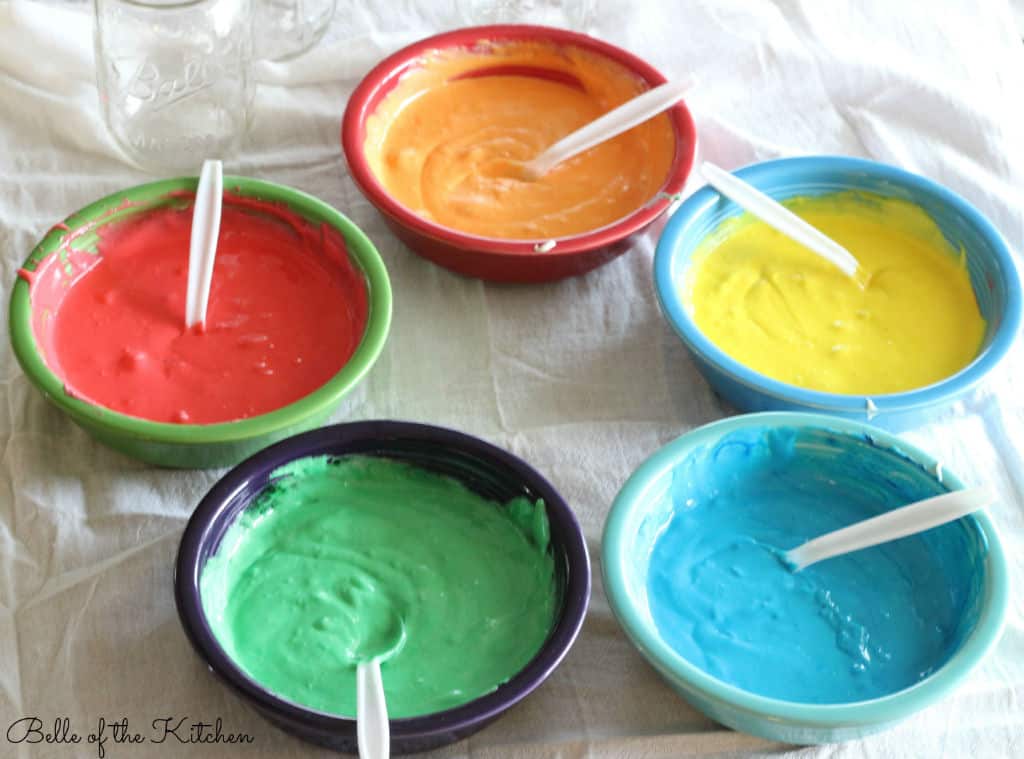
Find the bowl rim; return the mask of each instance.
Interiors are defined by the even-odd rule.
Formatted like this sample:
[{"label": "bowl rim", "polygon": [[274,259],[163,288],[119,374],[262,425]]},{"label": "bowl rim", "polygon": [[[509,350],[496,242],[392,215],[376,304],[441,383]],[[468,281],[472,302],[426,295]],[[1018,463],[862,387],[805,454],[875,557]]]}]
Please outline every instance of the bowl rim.
[{"label": "bowl rim", "polygon": [[757,393],[813,410],[868,416],[920,408],[962,394],[980,382],[1006,355],[1020,330],[1022,315],[1022,292],[1020,274],[1008,243],[991,222],[966,199],[947,188],[923,176],[892,165],[861,158],[836,155],[814,155],[769,160],[750,164],[733,172],[755,186],[781,175],[803,176],[833,172],[869,174],[922,195],[928,195],[957,212],[988,241],[1006,285],[1007,299],[1001,322],[990,343],[966,366],[954,374],[926,386],[894,393],[866,394],[841,394],[808,389],[777,380],[752,369],[728,355],[701,332],[679,296],[673,270],[680,239],[724,198],[707,184],[684,201],[668,221],[656,247],[654,259],[654,281],[656,294],[662,313],[689,350],[733,381]]},{"label": "bowl rim", "polygon": [[[69,395],[62,380],[47,365],[34,335],[29,284],[19,275],[11,293],[9,334],[14,352],[29,381],[62,410],[91,427],[109,431],[121,436],[168,444],[201,445],[235,442],[261,437],[329,411],[369,371],[382,351],[391,325],[392,293],[387,270],[375,246],[356,224],[328,203],[295,188],[250,177],[225,175],[225,191],[283,205],[312,223],[327,223],[343,236],[350,261],[361,271],[367,290],[367,321],[361,341],[341,369],[317,389],[294,402],[264,414],[233,421],[204,424],[174,424],[127,415]],[[31,272],[78,229],[101,221],[131,203],[145,204],[184,192],[195,192],[199,177],[178,177],[138,185],[112,193],[76,211],[48,231],[21,266]]]},{"label": "bowl rim", "polygon": [[514,240],[474,235],[428,221],[395,200],[373,174],[363,150],[369,102],[380,90],[399,78],[427,53],[435,50],[470,46],[485,41],[528,41],[549,42],[559,46],[578,47],[618,63],[653,87],[668,81],[663,74],[644,60],[620,47],[585,34],[559,28],[524,24],[499,24],[465,27],[428,37],[405,47],[382,60],[359,83],[348,100],[341,126],[341,141],[352,179],[367,199],[383,214],[410,231],[443,243],[459,254],[518,257],[538,255],[536,246],[553,239],[558,245],[543,254],[546,258],[566,258],[616,243],[646,227],[674,203],[685,184],[695,160],[697,136],[695,122],[683,99],[664,112],[670,118],[676,138],[676,151],[664,183],[651,199],[628,215],[595,230],[563,237]]},{"label": "bowl rim", "polygon": [[[752,427],[784,427],[789,426],[821,428],[849,436],[868,436],[874,441],[903,454],[922,467],[935,471],[939,464],[931,456],[889,432],[860,421],[807,412],[779,411],[747,414],[716,421],[694,429],[673,440],[654,452],[633,472],[614,500],[602,534],[602,576],[610,607],[629,638],[649,662],[669,681],[712,702],[724,703],[755,718],[822,728],[830,728],[895,722],[942,698],[959,684],[999,640],[1005,621],[1009,596],[1009,576],[1005,555],[992,521],[984,511],[971,515],[989,549],[985,561],[985,595],[977,623],[958,649],[938,670],[910,687],[885,696],[864,701],[833,704],[800,703],[758,695],[722,681],[689,662],[649,629],[626,592],[624,570],[628,535],[624,534],[625,519],[644,504],[650,490],[696,447],[711,442],[732,431]],[[953,490],[965,487],[956,475],[943,467],[941,482]]]},{"label": "bowl rim", "polygon": [[559,523],[564,533],[563,547],[568,574],[562,611],[543,646],[527,665],[497,689],[452,709],[413,717],[390,720],[394,739],[423,739],[486,724],[528,696],[547,679],[568,654],[583,625],[591,594],[591,566],[586,540],[574,512],[554,487],[535,469],[516,456],[477,437],[444,427],[408,421],[370,420],[332,425],[291,436],[247,458],[219,479],[200,502],[186,525],[174,564],[174,594],[179,620],[193,647],[210,667],[231,689],[262,710],[320,732],[355,735],[356,720],[308,708],[275,695],[245,674],[222,648],[207,623],[199,592],[200,556],[205,545],[214,538],[213,526],[225,517],[221,515],[255,477],[299,457],[322,454],[327,447],[415,441],[453,449],[485,460],[511,473],[544,500],[549,520]]}]

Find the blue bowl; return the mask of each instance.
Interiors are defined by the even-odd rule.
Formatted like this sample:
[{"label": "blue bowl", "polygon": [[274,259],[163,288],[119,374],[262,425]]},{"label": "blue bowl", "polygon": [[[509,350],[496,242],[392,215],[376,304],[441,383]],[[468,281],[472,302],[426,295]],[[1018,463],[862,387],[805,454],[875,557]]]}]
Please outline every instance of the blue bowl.
[{"label": "blue bowl", "polygon": [[207,560],[215,553],[227,530],[269,483],[273,471],[296,459],[317,455],[340,456],[356,454],[387,457],[455,478],[484,497],[502,503],[518,496],[544,500],[550,525],[551,550],[555,558],[557,589],[561,601],[556,624],[539,652],[519,673],[490,693],[450,710],[390,721],[392,753],[401,754],[430,750],[460,740],[483,728],[538,688],[564,659],[580,631],[589,601],[591,582],[589,557],[583,533],[569,505],[537,471],[516,457],[477,438],[445,428],[397,421],[368,421],[330,426],[290,437],[250,457],[223,476],[199,504],[186,526],[176,559],[174,583],[177,611],[188,639],[211,670],[267,720],[302,739],[342,752],[357,753],[356,720],[315,710],[275,695],[247,675],[224,650],[209,626],[200,597],[200,576]]},{"label": "blue bowl", "polygon": [[[774,412],[734,417],[696,429],[661,448],[638,468],[616,497],[605,525],[602,546],[604,585],[612,610],[632,642],[673,688],[709,717],[734,729],[773,740],[804,744],[834,742],[858,738],[884,729],[940,699],[960,684],[996,643],[1004,623],[1008,600],[1008,571],[1004,555],[991,521],[982,512],[907,540],[921,541],[936,569],[951,578],[950,592],[963,603],[961,620],[934,672],[908,688],[870,700],[833,704],[799,703],[755,694],[717,678],[689,662],[664,640],[653,620],[646,596],[651,551],[672,508],[694,487],[704,486],[686,478],[672,479],[677,468],[713,451],[710,466],[720,466],[718,443],[753,439],[761,430],[795,430],[795,454],[827,466],[846,465],[845,455],[856,458],[860,475],[851,478],[851,487],[872,495],[883,508],[894,508],[908,482],[933,493],[963,488],[961,482],[930,457],[884,431],[865,424],[829,416],[789,412]],[[823,489],[822,504],[834,503],[835,491],[826,493],[825,477],[816,484]],[[811,480],[800,487],[816,487]],[[759,476],[753,469],[745,475]]]},{"label": "blue bowl", "polygon": [[980,311],[987,323],[982,349],[973,362],[956,374],[934,384],[905,392],[867,396],[837,394],[805,389],[767,377],[728,356],[701,333],[681,299],[679,286],[699,245],[720,223],[743,212],[741,208],[708,186],[699,190],[683,203],[668,222],[657,245],[654,266],[655,287],[662,312],[692,354],[701,373],[721,396],[741,411],[805,410],[823,412],[853,419],[865,419],[895,432],[923,423],[975,386],[1005,356],[1021,326],[1021,282],[1011,251],[1002,236],[984,216],[959,195],[923,177],[892,166],[862,159],[836,156],[813,156],[782,159],[751,165],[734,173],[780,202],[796,196],[814,196],[846,191],[861,191],[912,202],[930,215],[954,249],[965,249],[967,266]]}]

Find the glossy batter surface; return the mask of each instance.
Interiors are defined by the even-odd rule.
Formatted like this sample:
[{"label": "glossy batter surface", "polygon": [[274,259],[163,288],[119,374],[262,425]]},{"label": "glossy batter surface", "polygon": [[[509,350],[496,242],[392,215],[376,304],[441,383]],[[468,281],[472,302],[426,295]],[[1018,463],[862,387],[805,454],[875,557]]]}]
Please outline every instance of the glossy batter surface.
[{"label": "glossy batter surface", "polygon": [[815,198],[799,198],[785,204],[797,214],[848,249],[861,264],[855,281],[805,248],[746,214],[723,223],[696,252],[683,286],[684,300],[699,330],[730,357],[769,377],[808,389],[845,394],[885,394],[921,388],[951,376],[970,363],[980,351],[986,324],[980,313],[962,255],[950,247],[933,221],[920,208],[904,201],[854,193],[845,193]]},{"label": "glossy batter surface", "polygon": [[438,224],[480,236],[510,239],[550,239],[601,228],[629,214],[653,198],[666,180],[675,151],[675,136],[667,116],[661,115],[558,166],[536,182],[518,178],[515,163],[528,161],[568,134],[643,91],[647,86],[621,66],[577,48],[559,49],[535,43],[504,43],[477,49],[436,54],[425,59],[422,66],[405,75],[368,120],[365,150],[372,172],[395,199],[415,213]]},{"label": "glossy batter surface", "polygon": [[540,649],[554,623],[556,602],[553,559],[548,550],[548,525],[543,503],[517,499],[501,508],[451,479],[389,459],[354,457],[333,460],[317,457],[295,461],[273,475],[280,478],[231,526],[216,554],[205,564],[201,579],[202,604],[216,636],[235,661],[256,681],[282,697],[322,711],[350,717],[356,715],[356,664],[397,647],[397,653],[382,662],[382,675],[390,716],[407,717],[449,709],[489,692],[519,672]]},{"label": "glossy batter surface", "polygon": [[281,206],[226,195],[204,333],[184,328],[192,206],[158,208],[99,229],[98,255],[63,250],[42,263],[33,276],[31,292],[35,332],[50,368],[64,380],[67,393],[126,414],[162,422],[212,423],[236,420],[275,410],[313,392],[340,370],[361,341],[368,314],[366,285],[361,273],[350,263],[341,234],[328,226],[316,227]]},{"label": "glossy batter surface", "polygon": [[842,703],[874,698],[909,687],[947,661],[976,620],[983,559],[962,524],[955,523],[891,543],[834,558],[795,573],[785,565],[781,553],[813,537],[943,491],[941,486],[919,467],[897,453],[876,448],[868,438],[843,442],[826,432],[783,428],[730,434],[674,471],[668,509],[650,554],[647,584],[649,608],[661,637],[688,661],[723,681],[760,695],[804,703]]}]

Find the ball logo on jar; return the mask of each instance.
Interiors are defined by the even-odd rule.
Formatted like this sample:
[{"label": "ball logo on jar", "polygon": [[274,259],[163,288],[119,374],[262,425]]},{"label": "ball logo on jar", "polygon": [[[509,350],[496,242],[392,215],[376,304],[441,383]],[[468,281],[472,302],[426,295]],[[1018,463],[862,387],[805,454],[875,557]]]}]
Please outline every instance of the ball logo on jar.
[{"label": "ball logo on jar", "polygon": [[[227,83],[238,73],[242,56],[241,46],[230,40],[225,40],[218,56],[199,57],[181,63],[175,62],[169,66],[165,61],[163,68],[155,61],[146,59],[140,62],[127,84],[125,91],[128,96],[150,104],[151,110],[158,111],[186,99],[222,82]],[[177,69],[169,74],[168,68]]]}]

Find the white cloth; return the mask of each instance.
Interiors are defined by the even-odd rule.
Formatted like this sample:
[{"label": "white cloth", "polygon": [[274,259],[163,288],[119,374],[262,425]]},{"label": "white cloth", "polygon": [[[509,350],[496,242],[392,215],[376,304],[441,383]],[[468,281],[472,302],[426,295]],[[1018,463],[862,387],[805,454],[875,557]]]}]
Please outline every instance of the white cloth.
[{"label": "white cloth", "polygon": [[[342,3],[321,46],[291,63],[261,65],[254,123],[243,155],[226,169],[294,186],[334,204],[358,223],[378,246],[392,276],[395,300],[392,334],[379,362],[333,419],[399,418],[442,424],[479,435],[520,455],[550,478],[577,511],[594,557],[594,598],[581,636],[565,662],[536,694],[477,736],[435,754],[439,757],[564,757],[773,755],[790,749],[726,730],[702,716],[668,688],[627,641],[610,612],[601,587],[599,540],[608,506],[630,472],[658,446],[696,426],[726,415],[657,310],[652,287],[653,233],[625,256],[584,277],[535,286],[501,286],[460,278],[413,255],[394,238],[348,177],[338,138],[346,96],[379,58],[409,41],[472,21],[464,3],[422,1]],[[727,168],[788,154],[837,153],[873,157],[927,175],[965,196],[992,219],[1018,252],[1024,242],[1024,51],[1008,4],[981,0],[816,2],[598,0],[588,31],[645,57],[670,77],[693,73],[701,84],[691,99],[704,156]],[[173,608],[172,564],[181,531],[193,507],[220,472],[162,471],[132,461],[93,441],[29,387],[4,339],[0,360],[0,755],[54,757],[94,756],[94,746],[6,744],[3,731],[16,719],[34,714],[49,724],[62,715],[85,736],[101,717],[146,734],[157,717],[222,718],[225,730],[254,735],[252,746],[107,745],[107,757],[319,756],[321,752],[272,728],[211,677],[187,644]],[[89,5],[12,1],[0,6],[0,267],[6,300],[18,266],[48,227],[96,198],[152,178],[127,163],[103,126],[94,83]],[[992,510],[1010,559],[1014,588],[1006,633],[994,653],[955,694],[884,734],[839,746],[793,749],[794,756],[1003,757],[1024,755],[1024,405],[1012,379],[1024,371],[1024,354],[1018,346],[990,385],[934,424],[905,434],[971,483],[991,482],[1004,498]]]}]

